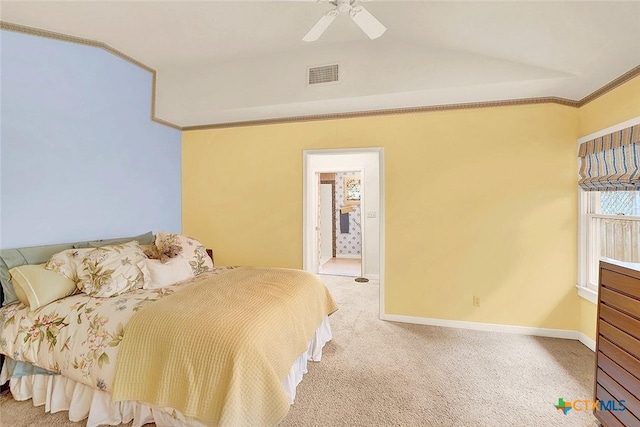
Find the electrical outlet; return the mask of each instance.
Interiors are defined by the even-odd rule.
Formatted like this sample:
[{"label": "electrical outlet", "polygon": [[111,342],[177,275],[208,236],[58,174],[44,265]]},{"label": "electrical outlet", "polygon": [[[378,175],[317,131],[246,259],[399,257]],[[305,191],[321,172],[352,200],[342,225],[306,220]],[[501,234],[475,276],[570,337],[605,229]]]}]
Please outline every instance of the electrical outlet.
[{"label": "electrical outlet", "polygon": [[474,295],[473,298],[473,306],[478,307],[480,307],[480,299],[479,297]]}]

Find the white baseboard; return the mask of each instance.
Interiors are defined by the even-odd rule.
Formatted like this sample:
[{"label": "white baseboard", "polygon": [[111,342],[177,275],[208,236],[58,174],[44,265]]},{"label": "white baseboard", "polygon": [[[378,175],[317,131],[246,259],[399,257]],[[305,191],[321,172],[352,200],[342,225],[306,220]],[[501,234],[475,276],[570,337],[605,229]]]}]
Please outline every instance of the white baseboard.
[{"label": "white baseboard", "polygon": [[379,280],[379,274],[366,274],[363,276],[371,280]]},{"label": "white baseboard", "polygon": [[354,254],[336,254],[336,259],[361,259],[362,257],[362,255]]},{"label": "white baseboard", "polygon": [[576,332],[578,333],[578,340],[583,344],[590,349],[595,352],[596,348],[596,343],[595,341],[584,334],[580,332]]},{"label": "white baseboard", "polygon": [[595,342],[579,331],[530,327],[464,321],[451,320],[398,315],[384,314],[381,320],[434,326],[486,331],[546,337],[577,340],[595,352]]}]

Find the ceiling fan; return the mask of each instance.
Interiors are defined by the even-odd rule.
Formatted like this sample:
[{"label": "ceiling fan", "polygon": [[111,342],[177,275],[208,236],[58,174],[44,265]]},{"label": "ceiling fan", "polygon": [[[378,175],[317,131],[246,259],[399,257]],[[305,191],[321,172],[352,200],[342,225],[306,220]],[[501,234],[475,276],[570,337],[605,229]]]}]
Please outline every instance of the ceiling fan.
[{"label": "ceiling fan", "polygon": [[357,4],[358,0],[333,0],[328,2],[336,7],[327,12],[320,19],[309,31],[303,38],[304,41],[309,42],[316,41],[323,33],[338,15],[340,12],[344,13],[348,12],[352,19],[367,35],[371,39],[375,39],[379,37],[386,31],[386,27],[379,22],[376,18],[361,5]]}]

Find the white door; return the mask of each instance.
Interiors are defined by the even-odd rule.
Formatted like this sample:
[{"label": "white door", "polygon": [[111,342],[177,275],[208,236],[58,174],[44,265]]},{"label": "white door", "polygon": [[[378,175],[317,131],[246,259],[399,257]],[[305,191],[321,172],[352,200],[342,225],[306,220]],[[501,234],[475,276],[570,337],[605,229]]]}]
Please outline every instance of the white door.
[{"label": "white door", "polygon": [[333,223],[333,199],[332,184],[321,184],[320,199],[320,231],[321,235],[320,242],[320,266],[333,257],[333,235],[332,231]]}]

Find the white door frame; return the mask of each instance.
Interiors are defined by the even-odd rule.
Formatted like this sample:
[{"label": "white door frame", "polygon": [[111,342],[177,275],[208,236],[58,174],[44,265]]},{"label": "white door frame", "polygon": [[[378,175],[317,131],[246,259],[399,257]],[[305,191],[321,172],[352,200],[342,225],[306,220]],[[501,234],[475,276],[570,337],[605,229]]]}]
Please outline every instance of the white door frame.
[{"label": "white door frame", "polygon": [[[361,207],[362,271],[366,271],[366,250],[365,225],[368,211],[372,210],[378,214],[379,234],[379,287],[380,293],[379,298],[380,308],[379,306],[380,319],[384,314],[384,261],[385,257],[384,224],[384,149],[377,148],[349,149],[310,150],[303,150],[303,269],[313,273],[317,273],[317,217],[318,183],[316,174],[320,173],[335,172],[360,171],[363,178]],[[378,160],[377,164],[379,180],[379,206],[366,206],[366,186],[364,182],[365,171],[362,164],[357,164],[338,167],[331,167],[326,170],[311,165],[313,156],[335,156],[359,154],[376,153]]]},{"label": "white door frame", "polygon": [[335,188],[335,182],[331,183],[320,183],[320,214],[319,212],[320,219],[320,235],[319,239],[320,247],[320,264],[329,261],[333,256],[335,249],[333,235],[336,213],[333,207],[335,204],[334,198]]}]

